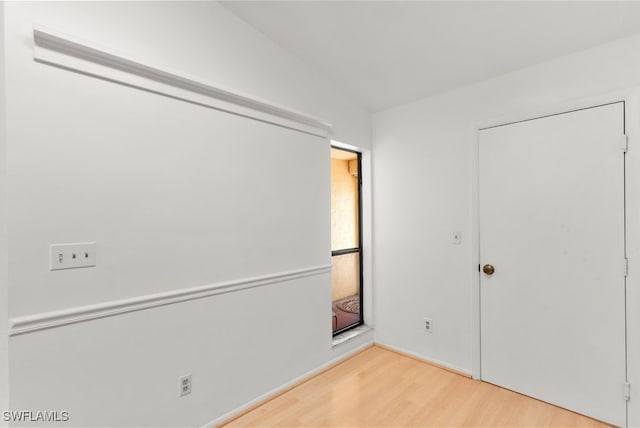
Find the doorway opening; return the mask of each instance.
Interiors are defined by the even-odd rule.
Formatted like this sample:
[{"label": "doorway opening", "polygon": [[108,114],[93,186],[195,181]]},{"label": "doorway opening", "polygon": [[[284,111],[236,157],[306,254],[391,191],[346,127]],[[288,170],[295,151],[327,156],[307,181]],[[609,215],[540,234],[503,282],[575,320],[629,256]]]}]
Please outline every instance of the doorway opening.
[{"label": "doorway opening", "polygon": [[332,330],[335,335],[363,324],[362,228],[361,175],[361,153],[345,149],[332,147],[331,152],[331,233],[332,267]]}]

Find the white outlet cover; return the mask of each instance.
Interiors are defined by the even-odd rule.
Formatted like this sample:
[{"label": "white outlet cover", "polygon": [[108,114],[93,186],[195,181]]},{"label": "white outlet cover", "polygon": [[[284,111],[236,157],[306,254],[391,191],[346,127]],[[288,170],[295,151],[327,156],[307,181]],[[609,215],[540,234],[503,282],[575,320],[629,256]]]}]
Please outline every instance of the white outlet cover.
[{"label": "white outlet cover", "polygon": [[433,320],[430,318],[424,318],[424,324],[423,324],[425,333],[426,332],[431,333],[433,332]]},{"label": "white outlet cover", "polygon": [[179,378],[179,397],[181,397],[190,394],[192,390],[192,376],[193,375],[189,374]]},{"label": "white outlet cover", "polygon": [[77,243],[55,244],[50,245],[50,270],[57,270],[81,268],[92,267],[96,266],[96,242],[84,242],[82,243]]}]

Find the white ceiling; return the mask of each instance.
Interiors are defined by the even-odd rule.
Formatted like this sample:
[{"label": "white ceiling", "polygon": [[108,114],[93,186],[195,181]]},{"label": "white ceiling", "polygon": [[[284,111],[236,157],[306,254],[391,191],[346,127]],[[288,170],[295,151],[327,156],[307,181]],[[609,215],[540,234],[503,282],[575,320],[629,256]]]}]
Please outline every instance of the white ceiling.
[{"label": "white ceiling", "polygon": [[399,1],[223,1],[224,6],[287,50],[319,71],[352,98],[371,111],[376,111],[476,82],[530,65],[640,32],[640,1],[512,1],[425,1],[421,2]]}]

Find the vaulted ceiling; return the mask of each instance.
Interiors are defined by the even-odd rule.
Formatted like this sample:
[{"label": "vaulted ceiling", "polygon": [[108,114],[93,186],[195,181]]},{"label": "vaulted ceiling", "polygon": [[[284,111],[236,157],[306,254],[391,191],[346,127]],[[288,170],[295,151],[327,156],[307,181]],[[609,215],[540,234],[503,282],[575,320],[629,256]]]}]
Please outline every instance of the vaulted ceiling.
[{"label": "vaulted ceiling", "polygon": [[322,73],[337,86],[368,110],[377,111],[483,80],[537,63],[640,32],[640,2],[631,1],[396,1],[234,1],[221,4],[284,48]]}]

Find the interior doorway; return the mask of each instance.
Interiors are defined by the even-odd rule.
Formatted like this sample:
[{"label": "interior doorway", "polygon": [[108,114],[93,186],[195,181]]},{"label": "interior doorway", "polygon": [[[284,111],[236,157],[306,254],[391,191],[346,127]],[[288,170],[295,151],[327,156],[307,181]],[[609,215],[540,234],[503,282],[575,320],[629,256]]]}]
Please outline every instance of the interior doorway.
[{"label": "interior doorway", "polygon": [[361,173],[361,153],[340,148],[331,147],[331,227],[332,273],[332,312],[331,316],[332,330],[334,335],[363,324],[362,230]]}]

